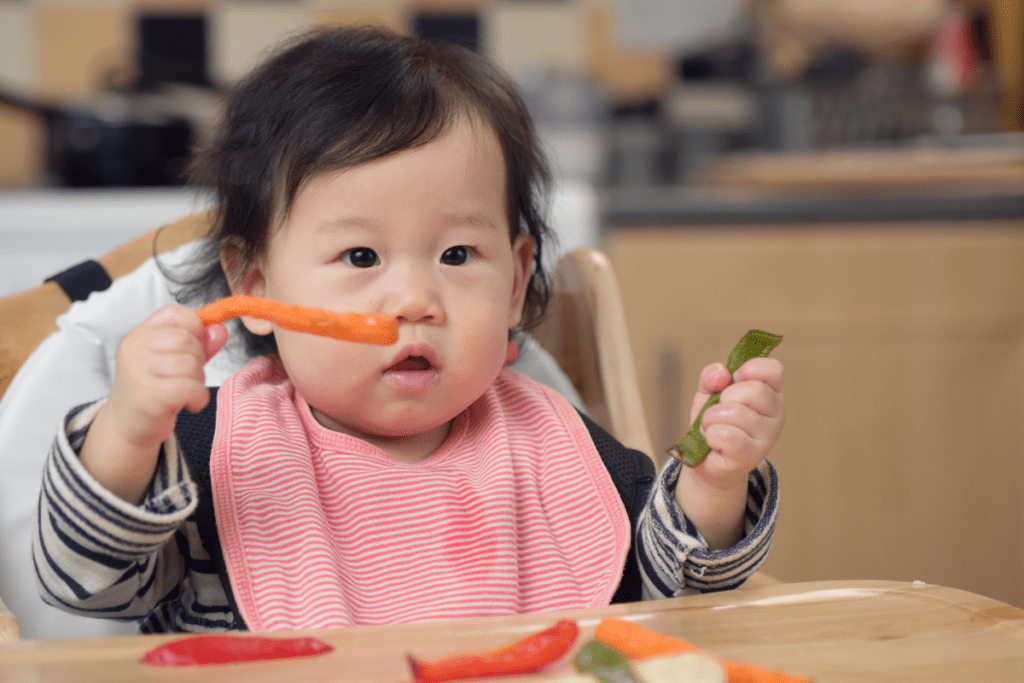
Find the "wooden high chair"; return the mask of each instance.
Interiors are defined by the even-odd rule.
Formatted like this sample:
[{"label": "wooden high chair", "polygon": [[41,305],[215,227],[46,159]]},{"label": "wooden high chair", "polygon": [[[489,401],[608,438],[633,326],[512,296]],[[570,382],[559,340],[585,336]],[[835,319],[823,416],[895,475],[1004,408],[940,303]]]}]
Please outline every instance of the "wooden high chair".
[{"label": "wooden high chair", "polygon": [[534,338],[553,356],[580,394],[587,415],[626,446],[648,454],[657,463],[643,410],[621,296],[611,262],[603,252],[593,249],[579,249],[561,256],[552,275],[552,291],[547,314],[541,326],[533,331]]}]

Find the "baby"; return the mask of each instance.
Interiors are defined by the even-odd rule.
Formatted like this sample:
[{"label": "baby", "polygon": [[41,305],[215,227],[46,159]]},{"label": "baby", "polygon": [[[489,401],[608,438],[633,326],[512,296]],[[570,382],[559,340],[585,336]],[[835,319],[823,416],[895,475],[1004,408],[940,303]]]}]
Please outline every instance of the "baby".
[{"label": "baby", "polygon": [[391,346],[360,344],[285,330],[257,318],[243,318],[241,330],[256,358],[215,391],[204,386],[203,365],[228,339],[224,325],[206,326],[182,304],[162,308],[122,339],[110,395],[69,413],[47,460],[33,549],[43,599],[76,613],[140,621],[143,631],[320,628],[559,610],[738,586],[764,560],[774,526],[777,492],[774,470],[765,458],[783,426],[782,366],[774,359],[751,360],[730,377],[720,364],[705,368],[695,403],[724,388],[721,402],[702,418],[712,453],[699,468],[667,467],[657,478],[646,455],[627,449],[554,392],[505,367],[517,356],[513,335],[541,319],[548,292],[541,251],[549,237],[540,204],[549,178],[525,105],[510,79],[473,51],[372,29],[322,29],[284,48],[233,89],[217,143],[198,158],[196,178],[219,189],[219,216],[190,291],[251,295],[335,311],[385,314],[399,320],[398,342]]}]

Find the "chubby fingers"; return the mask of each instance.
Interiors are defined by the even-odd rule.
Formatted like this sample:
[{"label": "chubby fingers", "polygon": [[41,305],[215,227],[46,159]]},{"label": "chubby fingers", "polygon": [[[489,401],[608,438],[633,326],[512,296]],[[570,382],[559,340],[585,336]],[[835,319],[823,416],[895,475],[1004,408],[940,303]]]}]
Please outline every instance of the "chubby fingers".
[{"label": "chubby fingers", "polygon": [[754,358],[746,362],[738,368],[733,377],[733,382],[738,384],[747,381],[758,381],[768,385],[776,391],[782,391],[784,376],[783,364],[779,360],[772,358]]},{"label": "chubby fingers", "polygon": [[703,424],[708,425],[716,421],[721,421],[728,416],[748,414],[750,418],[757,416],[774,419],[784,415],[784,404],[782,392],[783,377],[784,373],[782,365],[777,359],[759,358],[747,362],[735,372],[734,382],[722,390],[719,403],[708,410],[705,414]]},{"label": "chubby fingers", "polygon": [[[760,382],[766,384],[776,392],[782,392],[784,373],[782,364],[777,359],[767,358],[756,358],[748,361],[741,366],[731,378],[724,364],[714,363],[704,367],[699,380],[699,390],[695,395],[691,411],[690,422],[694,420],[712,393],[729,391],[730,395],[737,393],[733,388],[746,382]],[[723,395],[722,400],[734,400]]]},{"label": "chubby fingers", "polygon": [[203,367],[211,354],[223,346],[227,336],[226,331],[207,331],[195,313],[184,307],[173,304],[160,309],[136,328],[137,340],[135,359],[140,371],[148,376],[166,393],[165,398],[172,403],[177,403],[194,412],[202,409],[209,400],[209,394],[205,387],[205,377]]},{"label": "chubby fingers", "polygon": [[189,331],[196,339],[200,336],[204,327],[196,313],[181,305],[172,303],[162,307],[149,316],[146,320],[139,324],[138,329],[149,328],[174,327]]},{"label": "chubby fingers", "polygon": [[187,344],[190,352],[195,353],[198,347],[191,343],[193,339],[198,340],[201,360],[205,363],[224,347],[229,337],[229,332],[225,325],[218,323],[204,325],[199,317],[192,310],[173,304],[161,308],[139,326],[142,328],[149,328],[166,332],[172,329],[181,330],[188,334],[180,339],[175,338],[176,334],[160,335],[153,336],[155,341],[164,348],[154,347],[153,350],[158,351],[176,347],[179,341]]},{"label": "chubby fingers", "polygon": [[205,360],[208,361],[224,347],[229,337],[229,332],[226,326],[222,324],[212,324],[205,327],[202,341],[204,350]]},{"label": "chubby fingers", "polygon": [[[767,455],[781,433],[785,420],[785,406],[782,391],[783,372],[781,362],[769,359],[756,359],[758,363],[750,361],[737,371],[735,382],[722,391],[719,403],[706,411],[702,420],[704,436],[711,448],[746,464],[754,464]],[[746,368],[751,363],[754,367]]]},{"label": "chubby fingers", "polygon": [[694,397],[690,415],[691,424],[703,408],[711,393],[720,392],[729,386],[731,380],[730,375],[724,364],[720,363],[713,363],[704,367],[699,378],[699,388]]}]

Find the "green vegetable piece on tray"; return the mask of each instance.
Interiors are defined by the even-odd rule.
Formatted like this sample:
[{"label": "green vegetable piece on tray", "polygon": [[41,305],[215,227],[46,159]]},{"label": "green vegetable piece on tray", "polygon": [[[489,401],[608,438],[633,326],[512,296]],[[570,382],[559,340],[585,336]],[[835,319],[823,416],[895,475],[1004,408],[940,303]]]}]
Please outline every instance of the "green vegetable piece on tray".
[{"label": "green vegetable piece on tray", "polygon": [[[711,450],[700,430],[702,418],[705,411],[720,401],[720,393],[716,392],[710,396],[693,423],[690,429],[667,453],[691,467],[697,467]],[[745,361],[758,357],[766,357],[782,340],[781,336],[759,330],[749,330],[730,353],[726,367],[731,376]]]},{"label": "green vegetable piece on tray", "polygon": [[626,657],[618,651],[594,639],[581,649],[574,661],[576,669],[582,673],[589,673],[603,683],[639,683],[630,667]]}]

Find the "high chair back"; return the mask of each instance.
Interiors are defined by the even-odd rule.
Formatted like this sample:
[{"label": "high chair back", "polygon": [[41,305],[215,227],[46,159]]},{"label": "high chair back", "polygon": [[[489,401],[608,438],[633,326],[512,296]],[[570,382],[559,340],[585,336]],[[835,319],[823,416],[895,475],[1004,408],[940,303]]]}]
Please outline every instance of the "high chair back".
[{"label": "high chair back", "polygon": [[606,254],[596,249],[579,249],[561,256],[552,275],[552,290],[546,319],[533,333],[538,342],[552,355],[570,379],[582,398],[587,415],[628,447],[640,450],[654,459],[657,464],[642,406],[623,305],[613,267]]},{"label": "high chair back", "polygon": [[[0,399],[23,363],[46,337],[57,330],[56,318],[68,310],[72,302],[62,289],[54,282],[50,281],[35,287],[0,298]],[[212,213],[207,211],[193,214],[129,241],[97,259],[112,280],[135,270],[144,261],[155,254],[171,250],[185,243],[201,237],[209,230]]]}]

